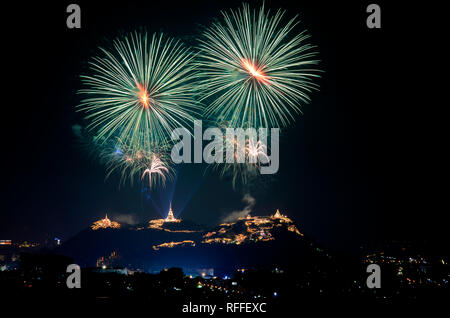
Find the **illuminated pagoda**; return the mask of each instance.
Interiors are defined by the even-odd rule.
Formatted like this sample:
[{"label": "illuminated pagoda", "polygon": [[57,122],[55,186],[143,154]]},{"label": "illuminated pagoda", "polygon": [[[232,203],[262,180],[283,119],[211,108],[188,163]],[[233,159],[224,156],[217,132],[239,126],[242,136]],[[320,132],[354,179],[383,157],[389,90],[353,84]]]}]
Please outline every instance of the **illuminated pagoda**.
[{"label": "illuminated pagoda", "polygon": [[120,224],[118,222],[112,221],[107,217],[107,214],[106,214],[104,219],[99,220],[93,223],[93,224],[91,227],[92,230],[97,230],[101,228],[112,228],[116,229],[120,228]]},{"label": "illuminated pagoda", "polygon": [[292,220],[285,215],[284,215],[279,212],[279,209],[277,209],[275,214],[271,216],[271,219],[277,219],[281,221],[281,222],[292,223]]},{"label": "illuminated pagoda", "polygon": [[163,228],[164,223],[168,222],[169,223],[177,223],[181,222],[181,219],[176,219],[174,216],[171,204],[170,202],[169,212],[166,218],[156,219],[150,220],[149,223],[148,228],[150,228],[168,231],[170,232],[171,230]]},{"label": "illuminated pagoda", "polygon": [[172,207],[170,202],[170,206],[168,214],[165,220],[165,222],[179,222],[182,220],[174,218]]},{"label": "illuminated pagoda", "polygon": [[277,209],[275,215],[274,213],[273,218],[281,218],[282,216],[280,212],[279,213],[279,209]]},{"label": "illuminated pagoda", "polygon": [[290,218],[285,215],[281,214],[278,209],[277,209],[275,214],[270,217],[273,220],[277,220],[282,223],[293,223],[293,222]]}]

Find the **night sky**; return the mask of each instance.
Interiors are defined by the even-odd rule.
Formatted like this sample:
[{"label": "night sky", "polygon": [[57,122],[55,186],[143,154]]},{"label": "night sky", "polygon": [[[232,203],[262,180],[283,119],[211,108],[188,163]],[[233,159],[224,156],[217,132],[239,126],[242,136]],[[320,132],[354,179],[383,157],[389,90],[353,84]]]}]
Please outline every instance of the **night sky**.
[{"label": "night sky", "polygon": [[300,13],[301,27],[309,31],[312,43],[318,45],[323,73],[320,92],[312,93],[312,103],[306,106],[294,125],[282,133],[280,170],[276,176],[253,185],[250,189],[232,189],[230,182],[221,181],[215,172],[205,172],[202,165],[179,166],[177,183],[150,195],[139,185],[118,188],[118,176],[105,180],[105,171],[77,141],[71,126],[83,123],[82,115],[75,113],[74,107],[79,102],[80,74],[87,71],[87,61],[119,34],[144,28],[151,33],[161,31],[191,44],[204,26],[220,15],[220,10],[239,7],[241,1],[187,1],[183,3],[167,1],[122,2],[115,4],[78,1],[82,14],[82,29],[66,29],[66,7],[70,2],[7,6],[3,11],[3,78],[1,162],[2,169],[0,223],[0,239],[41,240],[58,236],[64,241],[106,214],[143,223],[166,212],[172,196],[174,212],[183,218],[204,224],[213,224],[232,211],[244,208],[242,197],[247,193],[255,197],[254,215],[270,215],[277,209],[291,217],[307,235],[329,248],[348,251],[356,250],[362,243],[405,238],[419,239],[443,235],[445,226],[441,219],[445,209],[437,204],[444,191],[433,189],[433,177],[439,176],[438,161],[430,152],[438,143],[434,137],[439,134],[433,121],[437,115],[431,101],[423,97],[429,88],[421,72],[432,67],[425,44],[433,41],[431,35],[418,23],[411,23],[408,6],[397,7],[378,1],[382,9],[382,29],[370,31],[365,24],[367,2],[330,4],[320,1],[266,1],[266,6],[274,9],[285,8],[289,18]]}]

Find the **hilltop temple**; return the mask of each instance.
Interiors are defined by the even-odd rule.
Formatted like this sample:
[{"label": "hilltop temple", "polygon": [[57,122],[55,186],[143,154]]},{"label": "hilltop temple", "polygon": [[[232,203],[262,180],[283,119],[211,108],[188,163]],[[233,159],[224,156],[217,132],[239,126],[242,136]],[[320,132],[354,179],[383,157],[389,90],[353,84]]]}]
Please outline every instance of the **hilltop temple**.
[{"label": "hilltop temple", "polygon": [[170,204],[169,211],[167,217],[164,219],[154,219],[149,221],[149,228],[160,229],[163,225],[165,223],[177,223],[181,222],[181,219],[176,219],[174,216],[172,208],[171,203]]},{"label": "hilltop temple", "polygon": [[274,213],[273,218],[281,218],[282,215],[281,214],[279,211],[279,209],[277,209],[275,215]]},{"label": "hilltop temple", "polygon": [[97,230],[101,228],[120,228],[120,224],[118,222],[112,221],[107,217],[107,214],[106,214],[104,219],[99,220],[93,223],[91,227],[92,230]]},{"label": "hilltop temple", "polygon": [[278,209],[277,209],[275,214],[270,217],[272,219],[277,219],[281,221],[282,222],[288,223],[292,223],[292,220],[285,215],[281,214]]}]

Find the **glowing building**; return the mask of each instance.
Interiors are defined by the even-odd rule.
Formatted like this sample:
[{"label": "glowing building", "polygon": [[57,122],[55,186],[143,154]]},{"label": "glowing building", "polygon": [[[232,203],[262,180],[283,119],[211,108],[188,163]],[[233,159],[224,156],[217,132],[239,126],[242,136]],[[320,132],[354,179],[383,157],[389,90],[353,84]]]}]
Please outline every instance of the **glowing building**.
[{"label": "glowing building", "polygon": [[168,214],[165,220],[165,222],[181,222],[181,219],[176,219],[173,214],[171,203],[170,202],[170,206]]},{"label": "glowing building", "polygon": [[229,244],[234,244],[239,245],[248,242],[269,241],[276,240],[271,231],[278,227],[285,227],[288,231],[293,232],[301,236],[305,236],[298,229],[290,218],[285,215],[281,214],[278,209],[273,215],[267,216],[252,216],[249,214],[244,217],[239,218],[238,222],[243,222],[246,228],[246,234],[241,233],[236,234],[232,226],[237,223],[235,222],[220,224],[221,228],[217,231],[209,232],[204,235],[201,243],[208,244],[216,243]]},{"label": "glowing building", "polygon": [[93,223],[93,224],[91,227],[92,230],[97,230],[101,228],[116,228],[114,229],[120,228],[120,224],[118,222],[112,221],[107,217],[107,213],[105,217],[106,218],[97,221]]},{"label": "glowing building", "polygon": [[185,232],[187,233],[194,232],[196,231],[180,230],[172,230],[163,228],[163,226],[165,222],[172,223],[177,223],[181,222],[181,219],[176,219],[174,216],[172,208],[171,203],[170,204],[169,211],[167,217],[164,219],[154,219],[149,221],[148,229],[149,228],[150,228],[162,230],[170,232]]},{"label": "glowing building", "polygon": [[276,219],[283,223],[293,223],[292,220],[285,215],[281,214],[277,208],[277,210],[275,214],[271,216],[271,219]]},{"label": "glowing building", "polygon": [[282,216],[278,209],[277,210],[276,212],[273,216],[273,218],[281,218]]}]

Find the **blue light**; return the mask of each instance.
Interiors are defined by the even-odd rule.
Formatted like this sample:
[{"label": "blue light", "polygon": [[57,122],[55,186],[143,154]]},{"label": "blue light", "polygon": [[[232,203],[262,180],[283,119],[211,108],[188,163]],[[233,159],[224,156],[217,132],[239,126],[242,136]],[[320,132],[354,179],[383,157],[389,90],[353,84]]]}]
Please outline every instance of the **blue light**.
[{"label": "blue light", "polygon": [[115,154],[121,156],[123,155],[123,153],[120,148],[116,148],[116,149],[114,153]]}]

